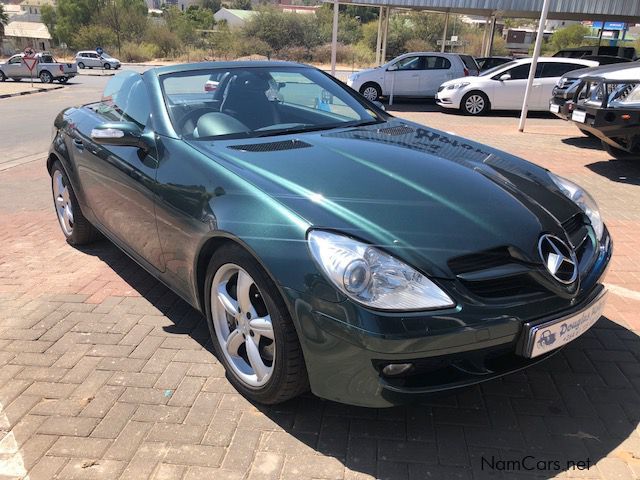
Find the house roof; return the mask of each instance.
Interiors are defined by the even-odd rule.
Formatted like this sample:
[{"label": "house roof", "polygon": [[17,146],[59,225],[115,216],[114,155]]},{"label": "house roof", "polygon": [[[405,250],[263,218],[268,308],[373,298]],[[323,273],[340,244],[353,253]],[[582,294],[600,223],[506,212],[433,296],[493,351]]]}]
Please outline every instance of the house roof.
[{"label": "house roof", "polygon": [[11,21],[5,28],[5,37],[19,37],[23,38],[50,39],[52,38],[45,24],[37,22],[31,22]]},{"label": "house roof", "polygon": [[216,14],[218,14],[224,11],[232,15],[237,17],[242,20],[247,21],[257,14],[258,12],[251,10],[229,9],[225,8],[221,8]]},{"label": "house roof", "polygon": [[36,6],[40,7],[46,5],[55,6],[55,0],[25,0],[20,3],[20,5],[25,6]]}]

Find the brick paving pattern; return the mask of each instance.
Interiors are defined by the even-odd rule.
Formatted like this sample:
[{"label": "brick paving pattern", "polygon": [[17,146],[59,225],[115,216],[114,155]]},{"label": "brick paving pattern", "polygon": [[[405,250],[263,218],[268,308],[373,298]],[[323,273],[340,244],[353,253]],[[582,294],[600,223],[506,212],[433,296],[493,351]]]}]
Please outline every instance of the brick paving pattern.
[{"label": "brick paving pattern", "polygon": [[[437,397],[424,404],[377,410],[352,407],[321,400],[310,395],[275,407],[254,406],[232,389],[211,351],[208,331],[202,317],[106,241],[78,250],[65,244],[54,216],[44,164],[37,162],[0,171],[0,478],[74,479],[361,479],[582,478],[621,479],[640,478],[640,314],[640,249],[640,164],[611,161],[591,140],[584,138],[571,125],[549,118],[533,118],[526,134],[517,134],[515,117],[493,116],[483,119],[431,112],[414,112],[418,105],[402,104],[398,115],[474,138],[525,157],[585,185],[598,200],[615,241],[615,255],[607,280],[612,289],[605,315],[593,329],[543,365],[486,384]],[[507,471],[509,463],[529,456],[524,464],[534,470]],[[568,460],[588,463],[589,469],[581,470],[567,465]]]}]

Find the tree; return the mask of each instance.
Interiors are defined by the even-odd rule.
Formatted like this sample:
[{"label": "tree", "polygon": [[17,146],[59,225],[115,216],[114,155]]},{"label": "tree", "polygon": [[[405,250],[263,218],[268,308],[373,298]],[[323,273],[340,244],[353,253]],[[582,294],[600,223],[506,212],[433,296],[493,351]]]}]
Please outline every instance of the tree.
[{"label": "tree", "polygon": [[202,8],[207,9],[213,12],[214,13],[218,11],[222,7],[222,3],[221,0],[201,0],[200,5]]},{"label": "tree", "polygon": [[52,5],[44,4],[41,9],[41,15],[42,21],[47,27],[53,39],[57,41],[57,36],[55,32],[55,27],[57,22],[56,17],[56,10]]},{"label": "tree", "polygon": [[577,47],[584,44],[584,38],[590,34],[591,30],[587,27],[580,24],[574,24],[556,31],[552,36],[549,42],[549,47],[556,51],[568,48]]},{"label": "tree", "polygon": [[251,0],[232,0],[230,3],[230,9],[251,10],[252,8],[252,4]]},{"label": "tree", "polygon": [[120,56],[122,41],[131,39],[137,32],[144,32],[146,25],[147,7],[144,0],[105,0],[104,4],[95,20],[103,23],[111,29],[115,37],[118,53]]},{"label": "tree", "polygon": [[9,24],[9,19],[8,15],[4,10],[4,5],[0,3],[0,45],[4,37],[5,31],[5,26]]},{"label": "tree", "polygon": [[77,46],[73,42],[73,38],[78,33],[80,28],[91,24],[93,19],[96,15],[102,5],[102,0],[58,0],[56,5],[55,16],[55,28],[54,33],[57,40],[69,44],[72,48]]},{"label": "tree", "polygon": [[107,27],[98,25],[87,25],[79,28],[72,40],[74,45],[79,49],[93,49],[99,46],[110,46],[114,44],[116,40],[114,33]]},{"label": "tree", "polygon": [[243,31],[245,37],[260,39],[270,46],[276,53],[287,47],[301,47],[309,49],[319,45],[322,41],[317,21],[314,15],[304,15],[282,12],[273,8],[266,8],[258,11],[245,25]]}]

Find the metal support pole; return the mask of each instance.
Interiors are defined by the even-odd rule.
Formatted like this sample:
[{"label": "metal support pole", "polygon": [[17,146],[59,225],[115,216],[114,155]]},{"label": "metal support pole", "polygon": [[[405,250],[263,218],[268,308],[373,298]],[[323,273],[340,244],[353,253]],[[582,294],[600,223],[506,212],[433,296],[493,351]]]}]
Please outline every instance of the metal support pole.
[{"label": "metal support pole", "polygon": [[492,17],[488,16],[485,23],[484,28],[482,43],[481,52],[480,51],[480,56],[485,56],[486,51],[487,47],[486,44],[489,26],[490,24],[491,18]]},{"label": "metal support pole", "polygon": [[445,22],[443,32],[442,42],[441,51],[443,53],[445,52],[447,35],[448,31],[449,16],[449,12],[448,11],[445,15]]},{"label": "metal support pole", "polygon": [[337,47],[338,26],[339,10],[339,5],[338,0],[334,0],[333,21],[332,37],[331,54],[331,75],[335,76],[336,67]]},{"label": "metal support pole", "polygon": [[598,40],[598,47],[602,46],[601,45],[601,42],[603,37],[603,33],[605,25],[605,20],[603,19],[601,23],[602,23],[601,26],[599,33]]},{"label": "metal support pole", "polygon": [[389,6],[384,9],[386,10],[383,28],[383,37],[381,55],[381,64],[386,63],[386,57],[387,45],[388,33],[389,19],[391,10]]},{"label": "metal support pole", "polygon": [[491,24],[490,35],[488,41],[488,48],[487,55],[485,55],[491,57],[493,48],[495,32],[496,28],[496,20],[497,20],[495,15],[493,15],[492,18]]},{"label": "metal support pole", "polygon": [[383,7],[379,7],[379,11],[378,28],[376,46],[376,65],[381,65],[381,51],[382,37],[383,15]]},{"label": "metal support pole", "polygon": [[550,4],[550,0],[544,0],[543,7],[538,26],[538,30],[529,74],[525,93],[519,125],[519,131],[524,132],[525,123],[528,111],[528,105],[539,58],[543,39],[546,22]]}]

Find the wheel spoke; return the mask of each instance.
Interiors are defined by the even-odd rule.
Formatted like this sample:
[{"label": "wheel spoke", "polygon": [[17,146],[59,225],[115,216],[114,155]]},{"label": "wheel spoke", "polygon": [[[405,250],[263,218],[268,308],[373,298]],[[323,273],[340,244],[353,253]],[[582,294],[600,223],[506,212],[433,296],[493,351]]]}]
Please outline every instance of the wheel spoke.
[{"label": "wheel spoke", "polygon": [[231,332],[228,337],[226,343],[226,348],[228,353],[232,356],[239,356],[238,350],[244,341],[242,334],[236,329]]},{"label": "wheel spoke", "polygon": [[234,317],[238,314],[237,302],[229,295],[226,289],[226,283],[218,285],[217,294],[218,299],[228,314]]},{"label": "wheel spoke", "polygon": [[258,381],[261,381],[268,373],[268,367],[265,366],[261,357],[257,346],[251,337],[248,337],[245,343],[246,347],[247,355],[249,362],[255,373]]},{"label": "wheel spoke", "polygon": [[238,270],[237,288],[237,292],[238,304],[243,314],[252,313],[253,309],[250,298],[250,288],[253,283],[252,279],[247,273],[242,270]]},{"label": "wheel spoke", "polygon": [[61,195],[59,195],[55,197],[55,201],[56,205],[60,208],[62,208],[64,207],[66,203],[64,199],[63,199]]},{"label": "wheel spoke", "polygon": [[65,215],[67,219],[67,220],[71,225],[73,222],[73,216],[72,209],[67,205],[65,209]]},{"label": "wheel spoke", "polygon": [[273,340],[274,336],[273,327],[271,321],[270,316],[259,318],[255,318],[249,322],[249,328],[258,335],[266,337]]}]

